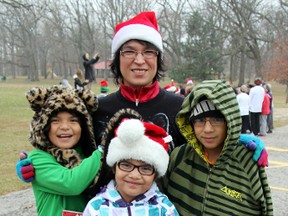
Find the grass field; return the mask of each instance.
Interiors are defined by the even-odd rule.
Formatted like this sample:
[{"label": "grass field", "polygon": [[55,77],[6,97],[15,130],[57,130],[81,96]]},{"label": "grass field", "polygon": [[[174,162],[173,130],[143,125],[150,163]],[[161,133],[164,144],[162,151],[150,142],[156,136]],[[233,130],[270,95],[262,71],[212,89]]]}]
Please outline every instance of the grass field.
[{"label": "grass field", "polygon": [[[29,88],[37,86],[49,86],[53,84],[58,84],[60,80],[59,79],[49,80],[42,80],[39,82],[31,82],[24,78],[19,78],[15,80],[8,78],[8,80],[4,82],[0,82],[0,154],[1,158],[0,169],[0,195],[6,194],[6,193],[23,189],[30,187],[32,184],[26,184],[21,182],[16,175],[15,169],[15,165],[18,159],[19,152],[22,150],[29,151],[34,148],[28,143],[29,123],[33,114],[25,97],[25,93]],[[285,86],[280,85],[272,82],[272,87],[274,98],[274,103],[275,109],[281,109],[288,113],[287,104],[284,103],[286,98],[285,93]],[[279,118],[275,120],[274,126],[277,127],[288,124],[287,119]],[[99,82],[93,85],[92,89],[95,93],[99,93]],[[112,80],[109,81],[111,92],[117,89],[113,84]],[[169,79],[160,83],[162,87],[170,83]],[[69,80],[71,84],[74,81]]]}]

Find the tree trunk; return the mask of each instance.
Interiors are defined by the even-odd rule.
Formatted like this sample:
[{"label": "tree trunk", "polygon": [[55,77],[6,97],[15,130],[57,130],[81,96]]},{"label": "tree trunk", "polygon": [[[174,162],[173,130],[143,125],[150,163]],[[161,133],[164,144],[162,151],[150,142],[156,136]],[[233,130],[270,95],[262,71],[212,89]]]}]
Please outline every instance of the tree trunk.
[{"label": "tree trunk", "polygon": [[286,104],[288,104],[288,84],[286,84]]},{"label": "tree trunk", "polygon": [[244,79],[245,69],[245,52],[243,51],[241,51],[240,64],[239,80],[238,86],[240,86],[245,83]]}]

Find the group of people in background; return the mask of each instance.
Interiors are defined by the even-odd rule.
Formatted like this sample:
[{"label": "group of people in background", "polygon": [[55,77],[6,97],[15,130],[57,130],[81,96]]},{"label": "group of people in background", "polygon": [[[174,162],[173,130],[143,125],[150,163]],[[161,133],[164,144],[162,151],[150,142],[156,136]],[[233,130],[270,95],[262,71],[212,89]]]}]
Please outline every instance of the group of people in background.
[{"label": "group of people in background", "polygon": [[178,87],[175,85],[174,80],[171,80],[171,84],[169,85],[167,85],[163,87],[166,91],[177,94],[178,95],[185,97],[186,96],[191,92],[194,86],[194,84],[192,78],[187,78],[185,84],[186,85],[181,85]]},{"label": "group of people in background", "polygon": [[[73,75],[74,85],[72,86],[67,79],[62,79],[59,84],[63,86],[67,87],[71,89],[72,88],[80,90],[85,89],[91,90],[92,84],[92,83],[96,83],[96,79],[95,75],[94,66],[99,60],[100,59],[99,54],[97,51],[91,59],[89,53],[85,53],[82,57],[84,61],[83,60],[84,73],[83,75],[83,71],[79,68],[77,69],[75,74]],[[110,89],[109,86],[108,82],[105,80],[101,80],[100,83],[100,93],[96,96],[101,97],[103,97],[107,95]]]},{"label": "group of people in background", "polygon": [[84,76],[82,70],[79,68],[77,69],[75,74],[73,75],[74,85],[72,86],[66,78],[62,79],[59,84],[70,88],[81,89],[85,88],[90,90],[93,82],[96,82],[96,79],[94,70],[94,66],[98,61],[100,59],[99,54],[97,51],[91,59],[89,53],[85,53],[82,57],[83,58]]},{"label": "group of people in background", "polygon": [[254,85],[244,84],[236,90],[237,98],[241,114],[242,122],[242,126],[241,133],[252,133],[256,136],[267,136],[268,133],[272,133],[273,127],[273,98],[270,84],[262,81],[262,78],[256,77],[254,81]]},{"label": "group of people in background", "polygon": [[[74,81],[74,88],[77,89],[86,89],[91,90],[92,83],[97,81],[96,80],[94,69],[94,66],[98,61],[100,59],[99,54],[97,51],[94,56],[90,59],[89,60],[90,56],[89,53],[84,53],[83,58],[84,62],[83,63],[85,75],[85,79],[84,79],[82,70],[78,68],[76,71],[76,73],[73,77]],[[108,82],[105,80],[101,80],[100,83],[100,92],[97,96],[98,98],[106,96],[110,90]]]},{"label": "group of people in background", "polygon": [[[92,83],[87,79],[83,81],[83,73],[81,69],[77,69],[76,73],[73,77],[74,81],[74,88],[77,89],[87,89],[91,90],[91,86],[88,86],[89,83]],[[109,83],[105,80],[101,80],[100,83],[100,93],[96,96],[98,97],[102,97],[106,96],[109,92],[110,88],[109,87]]]},{"label": "group of people in background", "polygon": [[[270,84],[262,81],[262,78],[256,77],[253,84],[244,84],[238,88],[234,88],[234,92],[235,92],[237,96],[237,100],[240,108],[242,123],[241,134],[249,134],[251,133],[256,136],[267,136],[268,133],[272,133],[273,127],[273,98]],[[193,84],[192,78],[187,78],[184,86],[180,85],[178,88],[175,84],[173,79],[170,84],[163,87],[167,91],[184,97],[188,95],[194,87],[194,82]]]}]

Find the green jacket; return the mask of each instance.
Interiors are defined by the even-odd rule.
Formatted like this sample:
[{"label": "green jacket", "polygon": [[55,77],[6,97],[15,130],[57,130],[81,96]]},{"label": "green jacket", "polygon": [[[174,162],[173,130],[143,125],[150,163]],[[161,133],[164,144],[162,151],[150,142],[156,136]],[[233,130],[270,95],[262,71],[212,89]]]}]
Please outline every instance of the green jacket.
[{"label": "green jacket", "polygon": [[[238,140],[240,135],[241,123],[240,113],[235,94],[230,86],[224,81],[215,81],[205,81],[194,88],[192,92],[185,98],[181,109],[176,118],[176,121],[182,134],[185,138],[188,144],[175,148],[171,154],[169,166],[167,173],[164,179],[164,187],[169,198],[174,204],[180,215],[249,215],[273,215],[273,211],[271,194],[264,168],[259,166],[252,159],[253,152],[248,150],[244,145],[239,145]],[[189,117],[193,108],[203,96],[206,96],[225,117],[227,124],[227,135],[222,152],[213,166],[209,165],[204,156],[201,145],[196,138],[192,127],[189,122]]]},{"label": "green jacket", "polygon": [[81,193],[85,190],[94,179],[98,171],[100,165],[101,153],[96,149],[90,157],[85,159],[76,167],[69,169],[59,164],[54,157],[50,154],[41,150],[34,150],[29,153],[29,156],[35,169],[35,179],[32,183],[33,190],[36,201],[37,212],[39,216],[62,216],[62,210],[80,211],[78,212],[83,212],[87,202]]}]

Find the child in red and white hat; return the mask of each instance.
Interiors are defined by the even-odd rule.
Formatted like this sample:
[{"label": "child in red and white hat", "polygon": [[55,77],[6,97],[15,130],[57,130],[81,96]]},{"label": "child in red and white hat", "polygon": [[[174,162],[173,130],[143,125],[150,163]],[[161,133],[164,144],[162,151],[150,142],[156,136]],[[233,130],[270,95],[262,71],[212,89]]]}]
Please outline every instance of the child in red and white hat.
[{"label": "child in red and white hat", "polygon": [[174,81],[175,80],[171,80],[171,85],[166,85],[164,88],[166,91],[177,94],[179,95],[180,93],[180,88],[176,87]]},{"label": "child in red and white hat", "polygon": [[186,79],[186,83],[185,92],[187,96],[192,90],[194,86],[192,78],[188,78]]},{"label": "child in red and white hat", "polygon": [[106,139],[108,146],[105,146],[106,152],[106,163],[112,170],[114,177],[92,200],[90,200],[84,211],[83,215],[126,215],[130,213],[129,215],[151,215],[151,211],[158,215],[179,215],[173,204],[168,200],[167,196],[160,192],[155,182],[156,178],[164,175],[167,169],[169,160],[168,149],[168,144],[172,138],[168,135],[164,129],[152,123],[144,122],[139,118],[126,118],[129,108],[116,113],[117,121],[120,121],[119,126],[114,123],[114,119],[111,120],[106,133],[116,135],[110,140]]},{"label": "child in red and white hat", "polygon": [[100,94],[96,96],[99,98],[107,96],[108,93],[110,89],[109,90],[109,85],[107,81],[105,80],[101,80],[100,83]]}]

